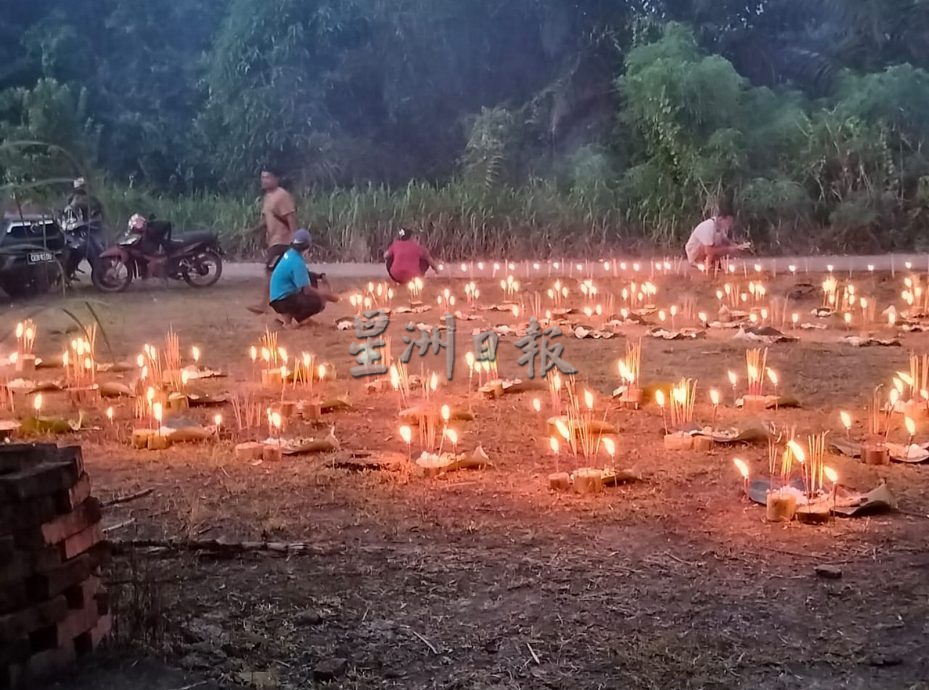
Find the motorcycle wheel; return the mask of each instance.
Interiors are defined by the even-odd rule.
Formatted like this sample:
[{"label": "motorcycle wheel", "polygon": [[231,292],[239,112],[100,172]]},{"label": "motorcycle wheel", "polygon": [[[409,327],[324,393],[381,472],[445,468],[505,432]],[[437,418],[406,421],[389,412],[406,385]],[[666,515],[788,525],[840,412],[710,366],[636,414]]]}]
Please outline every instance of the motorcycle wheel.
[{"label": "motorcycle wheel", "polygon": [[121,259],[116,257],[99,258],[94,264],[91,276],[92,282],[97,289],[103,292],[114,293],[123,291],[132,283],[132,274],[128,265]]},{"label": "motorcycle wheel", "polygon": [[189,286],[197,288],[205,288],[213,285],[221,278],[223,267],[222,257],[213,250],[205,250],[192,258],[189,262],[189,269],[183,273],[183,279]]}]

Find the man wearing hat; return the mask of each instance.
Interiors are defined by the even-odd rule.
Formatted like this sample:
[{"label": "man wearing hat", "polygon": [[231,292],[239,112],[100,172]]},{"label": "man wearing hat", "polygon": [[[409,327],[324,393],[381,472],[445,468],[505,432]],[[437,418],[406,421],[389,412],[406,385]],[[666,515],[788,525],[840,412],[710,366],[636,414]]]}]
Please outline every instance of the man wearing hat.
[{"label": "man wearing hat", "polygon": [[284,325],[302,326],[313,316],[323,311],[327,302],[338,302],[338,297],[334,295],[324,274],[314,274],[308,270],[305,260],[311,245],[311,236],[307,230],[301,228],[295,232],[292,243],[276,263],[270,278],[270,306],[280,317]]}]

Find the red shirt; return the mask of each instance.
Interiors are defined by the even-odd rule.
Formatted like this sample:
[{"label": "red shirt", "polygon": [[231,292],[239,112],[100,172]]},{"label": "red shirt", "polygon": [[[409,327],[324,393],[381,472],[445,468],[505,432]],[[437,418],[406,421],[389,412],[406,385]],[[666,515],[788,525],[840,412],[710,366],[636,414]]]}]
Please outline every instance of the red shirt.
[{"label": "red shirt", "polygon": [[388,249],[387,255],[393,259],[389,266],[389,273],[396,282],[405,284],[417,277],[424,276],[432,261],[430,253],[415,240],[409,240],[395,240]]}]

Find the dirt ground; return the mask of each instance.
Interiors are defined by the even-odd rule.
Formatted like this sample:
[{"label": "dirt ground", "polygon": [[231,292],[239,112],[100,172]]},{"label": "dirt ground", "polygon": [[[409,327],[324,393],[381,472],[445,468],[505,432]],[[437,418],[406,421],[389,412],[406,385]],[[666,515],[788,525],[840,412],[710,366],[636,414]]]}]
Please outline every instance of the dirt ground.
[{"label": "dirt ground", "polygon": [[[140,680],[131,670],[153,658],[184,671],[173,687],[370,688],[507,690],[538,688],[916,689],[929,687],[929,658],[923,652],[929,617],[928,553],[929,470],[919,466],[866,467],[846,458],[829,457],[844,485],[865,491],[886,480],[902,509],[894,514],[836,521],[823,527],[764,523],[764,508],[746,503],[731,459],[740,455],[759,473],[766,466],[767,449],[755,446],[704,453],[664,451],[660,410],[621,411],[609,398],[627,337],[638,338],[647,329],[632,325],[612,341],[563,338],[565,359],[579,368],[578,380],[598,394],[598,410],[619,427],[617,465],[640,472],[644,480],[591,497],[550,493],[546,477],[554,469],[543,418],[531,410],[532,393],[474,402],[476,421],[457,424],[462,450],[482,446],[497,468],[428,478],[387,471],[357,472],[333,468],[329,457],[287,459],[275,464],[237,461],[232,452],[235,439],[152,452],[129,449],[132,404],[117,406],[118,433],[96,409],[92,422],[100,428],[78,434],[98,496],[105,501],[150,489],[148,496],[110,508],[105,519],[119,548],[107,576],[115,597],[117,635],[102,672],[93,667],[61,688],[97,687],[96,678],[122,677],[139,690],[170,687]],[[160,345],[169,326],[177,330],[184,352],[198,344],[207,364],[231,375],[202,385],[215,393],[255,386],[247,349],[257,342],[266,322],[244,310],[256,297],[256,282],[227,280],[208,292],[154,285],[109,298],[81,292],[66,303],[77,314],[92,299],[118,359],[133,360],[144,342]],[[828,429],[839,435],[838,409],[850,410],[860,436],[866,403],[875,387],[906,366],[907,349],[927,350],[926,335],[902,335],[903,348],[854,348],[838,341],[844,328],[801,334],[801,342],[770,346],[769,363],[780,375],[780,390],[799,398],[804,408],[763,415],[804,434]],[[316,327],[280,333],[288,352],[311,352],[336,365],[340,378],[323,385],[329,394],[350,393],[354,408],[325,417],[345,448],[407,452],[398,435],[398,398],[392,393],[371,394],[349,376],[351,332],[335,330],[334,320],[353,311],[345,301],[326,311]],[[726,370],[745,371],[744,344],[729,331],[714,330],[703,340],[672,342],[644,339],[642,380],[698,379],[697,419],[709,423],[708,389],[716,385],[725,397],[719,425],[746,419],[732,408]],[[307,552],[287,557],[266,552],[210,553],[128,546],[134,540],[219,540],[307,543]],[[467,405],[468,377],[464,359],[473,326],[517,322],[511,315],[480,311],[480,321],[459,323],[456,378],[436,396],[449,404]],[[694,294],[701,310],[712,307],[717,286],[701,277],[658,282],[660,305]],[[40,356],[62,352],[68,320],[52,306],[38,314]],[[888,275],[861,279],[860,293],[879,296],[882,308],[897,297],[902,284]],[[504,377],[520,376],[514,337],[502,339],[498,359]],[[819,276],[768,280],[768,295],[783,294],[797,282],[819,283]],[[428,282],[425,303],[447,286],[463,301],[463,281]],[[394,356],[400,355],[404,318],[395,315],[391,328]],[[842,579],[818,579],[813,568],[822,563],[841,567]],[[482,281],[483,303],[500,300],[499,286]],[[411,365],[444,371],[444,354]],[[821,298],[816,292],[796,307],[805,317]],[[597,280],[601,294],[621,288],[621,281]],[[295,424],[288,434],[326,433]],[[437,323],[435,309],[412,320]],[[360,283],[335,282],[344,295]],[[11,320],[38,307],[13,308]],[[522,291],[549,286],[544,280]]]}]

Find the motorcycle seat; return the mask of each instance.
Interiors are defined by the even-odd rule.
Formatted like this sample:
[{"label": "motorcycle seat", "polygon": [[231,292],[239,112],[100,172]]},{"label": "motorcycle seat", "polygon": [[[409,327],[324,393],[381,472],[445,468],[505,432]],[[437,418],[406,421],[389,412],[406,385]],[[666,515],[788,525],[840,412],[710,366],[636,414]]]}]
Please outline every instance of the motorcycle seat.
[{"label": "motorcycle seat", "polygon": [[172,249],[178,249],[196,243],[208,243],[216,241],[216,234],[210,231],[195,231],[171,237],[169,244]]}]

